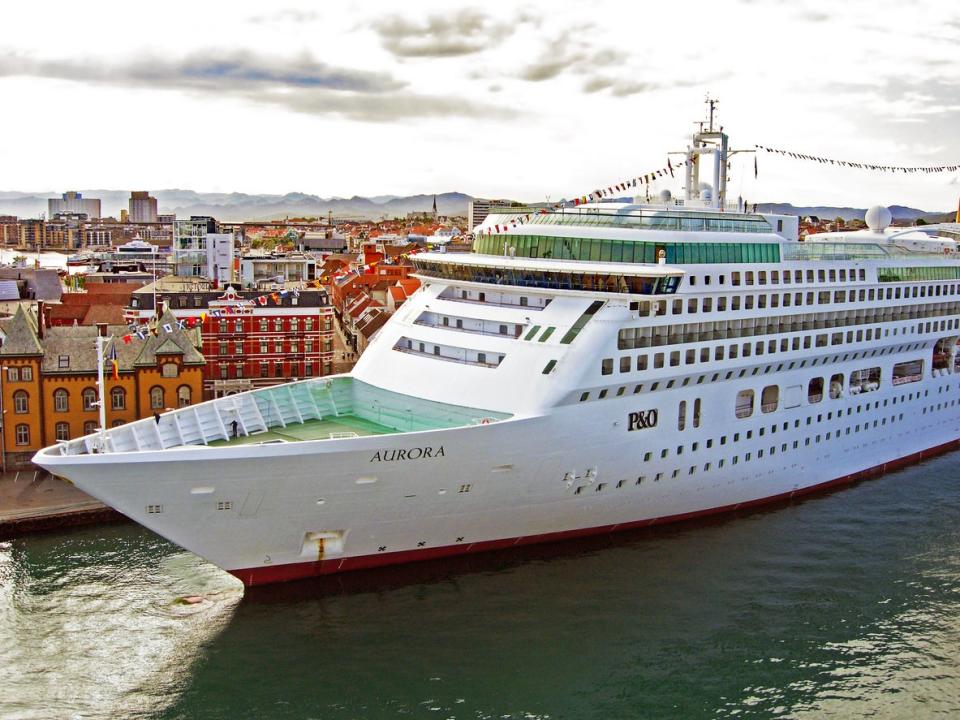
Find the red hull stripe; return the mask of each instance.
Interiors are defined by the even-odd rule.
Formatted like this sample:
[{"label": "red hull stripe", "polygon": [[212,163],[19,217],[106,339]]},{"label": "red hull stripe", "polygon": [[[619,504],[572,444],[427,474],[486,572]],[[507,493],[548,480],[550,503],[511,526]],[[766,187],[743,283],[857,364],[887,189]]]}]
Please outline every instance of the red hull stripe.
[{"label": "red hull stripe", "polygon": [[341,572],[367,569],[390,565],[441,558],[470,553],[492,551],[517,546],[551,542],[681,521],[754,507],[817,492],[889,472],[956,448],[960,445],[959,439],[879,465],[805,488],[747,502],[717,507],[693,512],[623,523],[527,536],[393,552],[385,552],[371,555],[240,569],[228,571],[248,586],[261,585],[302,579]]}]

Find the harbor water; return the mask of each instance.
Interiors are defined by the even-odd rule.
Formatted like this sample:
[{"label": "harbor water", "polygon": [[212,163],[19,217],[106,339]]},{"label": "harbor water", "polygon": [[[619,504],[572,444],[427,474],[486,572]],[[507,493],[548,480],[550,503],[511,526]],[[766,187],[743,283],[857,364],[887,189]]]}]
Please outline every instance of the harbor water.
[{"label": "harbor water", "polygon": [[246,591],[232,577],[133,524],[103,526],[0,543],[0,718],[492,718],[957,717],[960,713],[960,452],[841,490],[759,511],[629,534]]}]

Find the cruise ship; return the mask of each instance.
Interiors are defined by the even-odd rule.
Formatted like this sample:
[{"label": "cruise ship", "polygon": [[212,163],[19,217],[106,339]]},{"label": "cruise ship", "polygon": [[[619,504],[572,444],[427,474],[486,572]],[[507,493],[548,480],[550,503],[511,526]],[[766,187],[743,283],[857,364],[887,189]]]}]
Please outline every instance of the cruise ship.
[{"label": "cruise ship", "polygon": [[753,212],[726,204],[727,135],[701,126],[686,151],[683,196],[577,203],[524,215],[491,214],[477,230],[473,253],[420,253],[411,258],[423,287],[381,328],[351,373],[296,381],[201,403],[48,447],[34,461],[150,529],[253,585],[635,528],[749,507],[864,478],[957,446],[960,435],[960,380],[956,347],[960,331],[960,261],[955,242],[929,229],[892,229],[884,207],[868,212],[869,230],[799,238],[797,217]]}]

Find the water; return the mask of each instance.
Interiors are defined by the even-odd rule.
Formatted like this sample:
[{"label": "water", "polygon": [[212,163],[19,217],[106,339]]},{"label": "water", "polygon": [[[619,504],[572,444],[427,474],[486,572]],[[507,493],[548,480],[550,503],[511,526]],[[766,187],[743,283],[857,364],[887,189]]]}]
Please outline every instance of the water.
[{"label": "water", "polygon": [[[792,717],[957,717],[960,704],[960,453],[827,495],[761,512],[610,538],[247,591],[229,576],[134,525],[100,527],[0,544],[0,718],[511,718]],[[175,599],[195,592],[205,597],[200,605],[180,606]]]}]

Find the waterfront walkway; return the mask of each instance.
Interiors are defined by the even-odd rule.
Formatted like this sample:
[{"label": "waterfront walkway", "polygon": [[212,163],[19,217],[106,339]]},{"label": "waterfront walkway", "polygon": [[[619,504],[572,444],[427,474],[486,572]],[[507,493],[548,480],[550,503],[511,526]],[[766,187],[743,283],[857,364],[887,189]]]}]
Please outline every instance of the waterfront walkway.
[{"label": "waterfront walkway", "polygon": [[56,529],[69,526],[121,519],[123,516],[87,495],[72,485],[42,470],[11,471],[0,477],[0,538],[36,531]]}]

